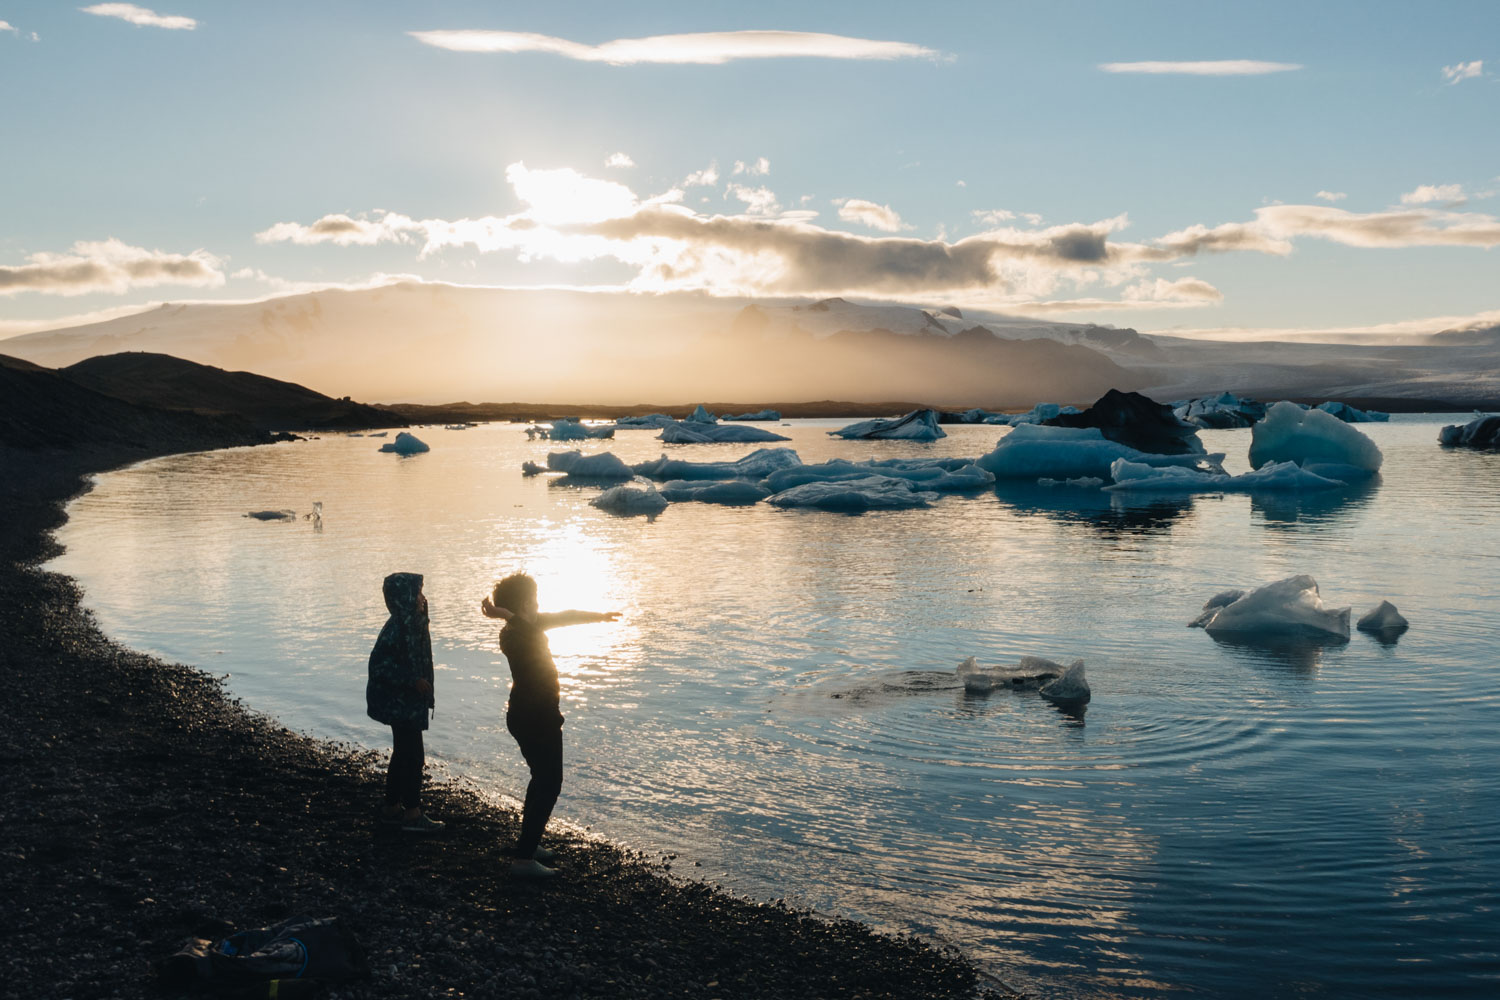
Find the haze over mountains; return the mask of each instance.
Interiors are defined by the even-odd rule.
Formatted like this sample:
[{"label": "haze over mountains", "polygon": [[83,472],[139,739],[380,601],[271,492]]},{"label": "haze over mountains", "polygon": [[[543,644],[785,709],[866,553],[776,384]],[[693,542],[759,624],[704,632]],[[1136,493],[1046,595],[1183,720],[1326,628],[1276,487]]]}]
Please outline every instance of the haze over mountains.
[{"label": "haze over mountains", "polygon": [[54,368],[121,351],[157,352],[227,369],[244,369],[307,386],[335,397],[411,402],[572,400],[626,405],[644,400],[918,400],[943,407],[1026,407],[1040,401],[1090,401],[1109,388],[1141,390],[1162,400],[1229,390],[1262,395],[1448,402],[1481,407],[1500,398],[1500,338],[1485,330],[1411,335],[1402,344],[1278,342],[1226,343],[1139,334],[1134,330],[886,304],[864,305],[835,298],[818,301],[753,300],[687,295],[652,296],[542,289],[501,289],[408,282],[361,290],[323,290],[250,303],[178,303],[94,324],[0,340],[0,351]]}]

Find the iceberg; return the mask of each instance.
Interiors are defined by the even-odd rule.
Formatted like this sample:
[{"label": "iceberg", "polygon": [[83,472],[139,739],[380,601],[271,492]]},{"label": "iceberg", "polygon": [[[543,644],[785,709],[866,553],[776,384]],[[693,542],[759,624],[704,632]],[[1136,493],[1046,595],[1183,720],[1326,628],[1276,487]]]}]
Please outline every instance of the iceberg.
[{"label": "iceberg", "polygon": [[547,460],[548,469],[565,473],[569,477],[577,479],[630,479],[634,477],[634,471],[610,451],[584,457],[579,451],[565,452],[549,453]]},{"label": "iceberg", "polygon": [[1390,414],[1385,412],[1372,410],[1364,411],[1342,402],[1334,401],[1326,401],[1316,406],[1318,410],[1329,413],[1346,423],[1381,422],[1389,421]]},{"label": "iceberg", "polygon": [[727,421],[756,422],[773,422],[782,420],[780,411],[772,409],[764,409],[753,413],[746,413],[732,416],[727,415],[720,419]]},{"label": "iceberg", "polygon": [[1315,579],[1306,575],[1297,575],[1255,589],[1227,601],[1232,591],[1227,591],[1213,597],[1191,625],[1202,627],[1211,634],[1232,634],[1260,636],[1294,635],[1301,634],[1339,641],[1349,641],[1350,608],[1333,609],[1323,606]]},{"label": "iceberg", "polygon": [[947,436],[938,425],[938,415],[934,409],[918,409],[898,418],[876,419],[859,422],[828,433],[845,439],[891,439],[925,441],[933,441]]},{"label": "iceberg", "polygon": [[741,480],[702,481],[686,480],[673,480],[663,484],[660,489],[661,495],[670,502],[699,502],[729,505],[748,505],[757,503],[771,495],[771,491],[759,485]]},{"label": "iceberg", "polygon": [[550,431],[542,434],[543,438],[558,441],[613,438],[615,427],[611,425],[592,427],[587,426],[578,421],[567,419],[559,419],[552,422]]},{"label": "iceberg", "polygon": [[658,437],[665,443],[752,443],[790,440],[790,438],[759,428],[740,425],[723,425],[711,423],[697,423],[679,422],[663,427]]},{"label": "iceberg", "polygon": [[669,505],[669,501],[658,492],[655,486],[648,486],[644,489],[620,485],[606,490],[597,497],[589,501],[590,505],[608,512],[623,515],[636,515],[640,514],[653,515],[659,513]]},{"label": "iceberg", "polygon": [[1056,662],[1038,656],[1022,656],[1015,667],[996,666],[987,668],[979,665],[976,658],[971,656],[958,665],[956,673],[968,694],[986,694],[995,690],[1037,690],[1040,695],[1061,706],[1077,706],[1088,702],[1092,696],[1085,677],[1083,660],[1076,660],[1067,668]]},{"label": "iceberg", "polygon": [[1240,429],[1249,427],[1265,416],[1267,405],[1252,399],[1238,397],[1227,391],[1218,396],[1196,398],[1171,404],[1175,415],[1180,419],[1204,429]]},{"label": "iceberg", "polygon": [[1181,466],[1191,469],[1206,465],[1210,470],[1222,473],[1222,454],[1167,455],[1146,453],[1106,439],[1099,428],[1069,428],[1041,425],[1020,425],[1001,439],[994,450],[977,459],[975,464],[1001,479],[1036,479],[1044,477],[1057,480],[1109,477],[1112,463],[1119,459],[1159,467]]},{"label": "iceberg", "polygon": [[428,452],[430,450],[429,446],[408,432],[403,431],[398,433],[394,440],[381,445],[379,451],[383,453],[394,453],[404,456]]},{"label": "iceberg", "polygon": [[1117,458],[1111,465],[1110,472],[1115,484],[1103,488],[1111,492],[1136,491],[1194,493],[1203,492],[1249,492],[1283,490],[1315,490],[1345,487],[1344,481],[1327,478],[1301,468],[1292,462],[1271,463],[1258,470],[1235,476],[1180,467],[1157,467]]},{"label": "iceberg", "polygon": [[635,473],[654,479],[702,480],[744,479],[762,479],[781,469],[801,466],[801,460],[796,451],[788,448],[768,448],[758,450],[734,462],[705,462],[701,463],[669,458],[665,455],[657,460],[639,463],[632,467]]},{"label": "iceberg", "polygon": [[522,471],[524,476],[529,477],[535,476],[547,471],[544,467],[538,465],[530,460],[522,463]]},{"label": "iceberg", "polygon": [[1287,400],[1271,405],[1263,419],[1253,426],[1249,457],[1252,468],[1259,469],[1269,463],[1292,461],[1304,469],[1329,478],[1348,480],[1368,477],[1380,469],[1383,459],[1381,451],[1370,438],[1331,414],[1317,409],[1303,409]]},{"label": "iceberg", "polygon": [[1400,614],[1395,605],[1383,599],[1379,604],[1359,619],[1356,626],[1358,630],[1369,632],[1392,632],[1409,628],[1409,621]]},{"label": "iceberg", "polygon": [[805,483],[818,481],[827,482],[863,478],[875,475],[907,480],[924,490],[951,492],[980,489],[993,484],[995,477],[966,459],[918,460],[892,460],[855,463],[840,459],[814,465],[798,465],[770,472],[765,478],[765,485],[776,493]]},{"label": "iceberg", "polygon": [[1500,449],[1500,415],[1479,416],[1465,425],[1447,425],[1442,428],[1439,435],[1439,443],[1445,447],[1465,447],[1480,450]]},{"label": "iceberg", "polygon": [[918,491],[909,480],[876,475],[862,478],[810,482],[775,493],[766,502],[779,507],[809,507],[827,510],[854,512],[882,509],[904,509],[928,507],[938,496],[936,492]]},{"label": "iceberg", "polygon": [[1030,410],[1020,414],[1010,415],[999,414],[986,419],[984,423],[1007,424],[1014,426],[1039,424],[1044,421],[1053,419],[1061,415],[1070,415],[1082,413],[1076,406],[1063,406],[1053,403],[1038,403]]},{"label": "iceberg", "polygon": [[1078,658],[1067,668],[1060,677],[1042,686],[1038,691],[1040,696],[1061,707],[1078,707],[1091,701],[1091,689],[1086,679],[1084,661]]},{"label": "iceberg", "polygon": [[714,424],[717,422],[716,417],[710,412],[706,408],[701,402],[694,411],[683,422],[689,423]]},{"label": "iceberg", "polygon": [[660,429],[678,422],[668,415],[660,413],[653,413],[641,416],[626,416],[617,418],[615,422],[616,427],[622,429]]},{"label": "iceberg", "polygon": [[1205,449],[1197,434],[1198,427],[1177,417],[1171,406],[1157,402],[1141,394],[1111,389],[1082,413],[1062,414],[1044,421],[1046,425],[1073,428],[1097,428],[1106,439],[1146,453],[1174,455],[1205,453]]}]

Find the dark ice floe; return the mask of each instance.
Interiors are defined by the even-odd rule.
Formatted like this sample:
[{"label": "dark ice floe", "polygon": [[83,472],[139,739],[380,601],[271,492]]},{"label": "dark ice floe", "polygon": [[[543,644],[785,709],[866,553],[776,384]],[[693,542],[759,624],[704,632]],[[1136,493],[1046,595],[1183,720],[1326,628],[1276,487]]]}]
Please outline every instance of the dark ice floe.
[{"label": "dark ice floe", "polygon": [[661,485],[660,494],[670,502],[698,502],[728,505],[747,505],[754,504],[771,496],[771,491],[757,484],[741,480],[672,480]]},{"label": "dark ice floe", "polygon": [[1383,600],[1359,619],[1356,626],[1358,630],[1369,632],[1388,632],[1407,629],[1409,625],[1408,620],[1400,614],[1396,606],[1387,600]]},{"label": "dark ice floe", "polygon": [[1389,413],[1373,410],[1365,411],[1339,401],[1326,401],[1319,404],[1316,409],[1331,414],[1346,423],[1388,422],[1390,417]]},{"label": "dark ice floe", "polygon": [[1171,404],[1178,418],[1204,429],[1239,429],[1249,427],[1264,417],[1267,405],[1252,399],[1238,397],[1227,391],[1217,396],[1178,401]]},{"label": "dark ice floe", "polygon": [[294,510],[263,510],[249,512],[243,517],[264,521],[295,521],[297,516]]},{"label": "dark ice floe", "polygon": [[381,445],[379,451],[385,453],[395,453],[402,456],[428,452],[430,448],[427,444],[408,432],[403,431],[398,433],[395,439]]},{"label": "dark ice floe", "polygon": [[809,482],[775,493],[766,502],[779,507],[808,507],[826,510],[853,512],[884,509],[903,509],[927,507],[938,498],[939,493],[921,490],[909,480],[886,476],[872,475],[865,478]]},{"label": "dark ice floe", "polygon": [[937,411],[930,409],[918,409],[898,418],[876,419],[858,422],[827,433],[846,439],[879,439],[933,441],[946,437],[946,433],[939,428]]},{"label": "dark ice floe", "polygon": [[1203,611],[1190,625],[1202,627],[1211,634],[1231,634],[1254,637],[1288,635],[1315,635],[1334,641],[1348,641],[1350,633],[1349,624],[1351,608],[1326,608],[1320,597],[1316,581],[1309,575],[1297,575],[1248,591],[1226,591],[1216,595],[1205,604]]},{"label": "dark ice floe", "polygon": [[1314,409],[1302,409],[1293,403],[1282,401],[1271,406],[1263,419],[1254,425],[1249,455],[1251,467],[1258,469],[1270,463],[1291,461],[1304,469],[1326,477],[1346,481],[1368,477],[1380,469],[1383,459],[1381,451],[1369,437],[1325,411]]},{"label": "dark ice floe", "polygon": [[1488,415],[1479,417],[1463,425],[1448,425],[1443,427],[1439,434],[1439,443],[1445,447],[1463,447],[1481,450],[1500,449],[1500,415]]}]

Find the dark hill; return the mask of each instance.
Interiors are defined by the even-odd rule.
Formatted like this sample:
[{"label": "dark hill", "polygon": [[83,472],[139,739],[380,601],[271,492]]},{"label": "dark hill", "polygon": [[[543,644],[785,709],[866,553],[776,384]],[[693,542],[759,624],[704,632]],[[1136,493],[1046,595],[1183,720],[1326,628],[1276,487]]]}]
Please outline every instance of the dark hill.
[{"label": "dark hill", "polygon": [[334,399],[300,385],[246,372],[232,372],[162,354],[142,352],[127,352],[90,358],[57,371],[63,376],[85,388],[137,404],[208,414],[233,414],[264,430],[341,429],[408,426],[406,421],[395,413],[347,399]]},{"label": "dark hill", "polygon": [[177,450],[195,450],[229,445],[265,443],[271,438],[241,417],[199,414],[136,404],[82,386],[58,372],[0,354],[0,448],[37,449],[97,448],[139,450],[142,454],[159,452],[169,444]]}]

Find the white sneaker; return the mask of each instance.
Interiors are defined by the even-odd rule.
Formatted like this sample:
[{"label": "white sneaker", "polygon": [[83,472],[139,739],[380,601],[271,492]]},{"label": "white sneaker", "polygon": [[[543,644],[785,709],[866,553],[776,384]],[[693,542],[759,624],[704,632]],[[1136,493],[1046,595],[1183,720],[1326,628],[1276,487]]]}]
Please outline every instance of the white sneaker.
[{"label": "white sneaker", "polygon": [[538,846],[534,851],[532,856],[534,860],[547,864],[555,861],[557,856],[555,852],[547,848]]},{"label": "white sneaker", "polygon": [[553,878],[557,875],[556,870],[543,865],[535,859],[516,859],[511,862],[510,870],[513,877],[537,880]]}]

